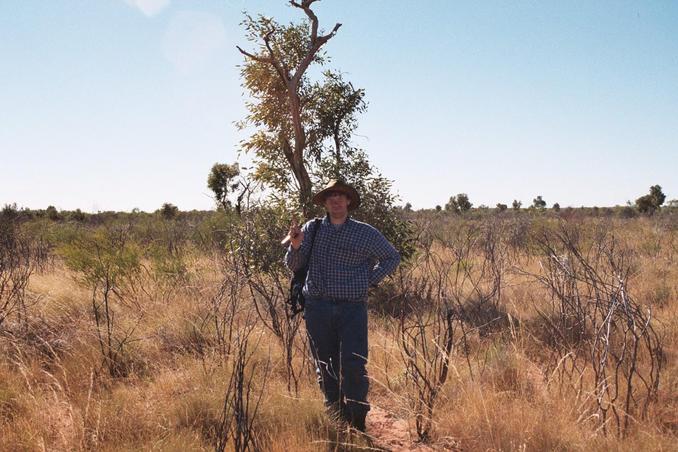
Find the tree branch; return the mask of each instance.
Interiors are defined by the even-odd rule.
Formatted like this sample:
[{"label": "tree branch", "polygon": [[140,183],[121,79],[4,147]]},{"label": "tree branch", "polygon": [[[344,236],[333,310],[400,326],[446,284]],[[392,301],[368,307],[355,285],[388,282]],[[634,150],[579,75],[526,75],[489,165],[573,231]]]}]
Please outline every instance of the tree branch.
[{"label": "tree branch", "polygon": [[316,50],[331,38],[338,30],[342,24],[338,23],[336,24],[331,32],[326,35],[318,37],[318,19],[317,17],[310,7],[316,0],[303,0],[301,4],[300,4],[294,0],[290,0],[290,4],[295,7],[302,9],[311,21],[311,42],[313,47],[317,46]]},{"label": "tree branch", "polygon": [[334,36],[342,24],[337,23],[331,32],[326,35],[320,37],[312,40],[312,47],[304,58],[300,63],[297,70],[292,78],[292,83],[296,86],[304,73],[310,64],[312,60],[320,48],[330,39]]},{"label": "tree branch", "polygon": [[263,38],[264,44],[270,56],[266,57],[252,54],[244,50],[239,46],[236,46],[240,53],[249,58],[258,62],[271,64],[285,84],[288,85],[290,80],[289,70],[282,58],[278,59],[270,43],[271,38],[277,29],[273,28],[266,33],[266,34]]},{"label": "tree branch", "polygon": [[314,45],[317,38],[318,26],[318,18],[311,9],[310,5],[317,0],[303,0],[301,5],[294,0],[290,0],[290,4],[298,8],[303,9],[305,13],[309,18],[311,22],[312,27],[311,34],[311,41]]},{"label": "tree branch", "polygon": [[272,58],[268,57],[268,58],[255,55],[248,52],[244,50],[239,46],[236,45],[236,47],[239,51],[242,54],[247,57],[256,61],[261,62],[272,64],[273,63]]},{"label": "tree branch", "polygon": [[273,27],[264,37],[264,42],[267,49],[269,53],[271,60],[270,62],[274,67],[285,84],[288,85],[290,80],[289,75],[289,71],[282,57],[276,58],[274,51],[270,44],[271,37],[276,30]]}]

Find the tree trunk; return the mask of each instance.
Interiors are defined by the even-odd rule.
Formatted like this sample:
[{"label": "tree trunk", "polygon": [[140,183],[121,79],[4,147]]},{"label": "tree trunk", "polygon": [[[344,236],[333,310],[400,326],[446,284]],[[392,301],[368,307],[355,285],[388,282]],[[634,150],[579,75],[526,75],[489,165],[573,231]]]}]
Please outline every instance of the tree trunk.
[{"label": "tree trunk", "polygon": [[308,219],[312,216],[312,206],[311,202],[312,192],[312,184],[310,178],[303,161],[303,153],[299,153],[293,150],[286,136],[284,134],[280,136],[280,140],[283,152],[289,164],[293,174],[299,185],[299,201],[304,217]]}]

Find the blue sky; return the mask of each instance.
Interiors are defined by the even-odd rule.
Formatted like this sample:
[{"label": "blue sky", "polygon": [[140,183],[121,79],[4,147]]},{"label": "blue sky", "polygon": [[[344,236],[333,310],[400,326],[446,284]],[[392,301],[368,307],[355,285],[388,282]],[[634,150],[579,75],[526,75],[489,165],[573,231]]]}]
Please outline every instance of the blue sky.
[{"label": "blue sky", "polygon": [[[361,119],[356,141],[394,185],[402,200],[420,208],[444,204],[450,196],[465,191],[475,205],[520,200],[527,206],[536,195],[565,206],[622,204],[648,192],[650,185],[661,184],[669,199],[678,198],[678,17],[678,1],[479,1],[321,0],[315,9],[325,29],[340,21],[344,25],[326,48],[335,67],[357,86],[365,88],[370,109]],[[246,114],[237,65],[243,60],[234,45],[247,45],[240,23],[243,10],[275,16],[281,22],[302,18],[282,0],[1,0],[0,9],[0,204],[14,202],[25,207],[96,210],[155,210],[165,201],[187,210],[213,208],[205,180],[212,163],[236,161],[239,141],[245,136],[232,125]]]}]

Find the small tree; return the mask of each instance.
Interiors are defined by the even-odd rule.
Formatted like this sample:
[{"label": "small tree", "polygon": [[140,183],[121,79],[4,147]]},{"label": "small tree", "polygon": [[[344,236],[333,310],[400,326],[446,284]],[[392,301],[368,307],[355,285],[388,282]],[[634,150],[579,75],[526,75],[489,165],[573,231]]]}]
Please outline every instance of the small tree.
[{"label": "small tree", "polygon": [[168,220],[169,220],[173,219],[177,217],[179,211],[178,207],[170,203],[164,203],[159,211],[163,219]]},{"label": "small tree", "polygon": [[636,206],[639,212],[649,214],[653,214],[656,209],[649,194],[641,197],[636,200]]},{"label": "small tree", "polygon": [[553,209],[555,212],[559,212],[560,210],[560,204],[556,202],[556,203],[553,204]]},{"label": "small tree", "polygon": [[464,193],[461,193],[457,195],[450,197],[448,202],[445,206],[445,210],[450,212],[457,213],[461,213],[466,212],[470,210],[473,204],[469,200],[468,195]]},{"label": "small tree", "polygon": [[533,199],[533,203],[532,207],[536,209],[541,210],[545,209],[546,205],[546,201],[543,200],[541,195],[538,195],[537,197]]},{"label": "small tree", "polygon": [[225,164],[215,163],[210,171],[207,182],[208,187],[215,195],[216,202],[226,211],[230,207],[231,203],[227,198],[230,193],[238,188],[239,184],[238,182],[234,182],[234,180],[240,173],[238,162],[231,165]]},{"label": "small tree", "polygon": [[650,194],[655,202],[655,205],[659,208],[665,201],[666,197],[662,190],[661,186],[657,185],[650,187]]},{"label": "small tree", "polygon": [[53,221],[58,221],[60,218],[59,212],[57,210],[53,205],[49,205],[51,206],[48,206],[45,212],[47,216],[47,218]]},{"label": "small tree", "polygon": [[[328,79],[322,84],[312,81],[306,72],[309,67],[322,65],[328,60],[322,48],[335,35],[341,26],[338,22],[328,33],[323,34],[319,27],[319,21],[311,7],[316,0],[289,1],[293,7],[303,12],[307,20],[299,24],[281,25],[271,18],[246,16],[243,24],[247,32],[247,40],[256,44],[256,50],[250,52],[237,47],[246,60],[240,68],[244,87],[248,90],[252,100],[247,103],[249,114],[240,125],[241,129],[253,124],[258,129],[251,137],[243,142],[243,150],[254,152],[256,157],[254,177],[285,196],[298,192],[298,204],[307,217],[311,215],[313,183],[309,167],[320,158],[323,150],[322,144],[328,136],[327,127],[332,125],[333,121],[317,123],[323,116],[318,110],[328,96],[336,93],[330,86],[337,78]],[[346,116],[353,116],[353,111],[346,112]]]},{"label": "small tree", "polygon": [[496,207],[499,212],[503,212],[503,211],[507,210],[507,206],[506,204],[498,203],[497,202]]},{"label": "small tree", "polygon": [[514,200],[512,203],[512,209],[517,211],[518,209],[519,211],[522,205],[522,202],[514,199]]},{"label": "small tree", "polygon": [[136,323],[126,329],[118,314],[136,300],[141,282],[141,250],[131,239],[130,228],[104,228],[98,230],[81,234],[74,240],[61,248],[60,252],[69,268],[76,272],[78,281],[90,290],[92,313],[103,363],[112,377],[126,376],[128,370],[124,358],[125,347],[130,341],[143,312],[139,305],[135,306],[140,313]]},{"label": "small tree", "polygon": [[465,212],[469,211],[472,207],[473,204],[469,201],[469,199],[468,195],[464,193],[461,193],[457,195],[457,203],[461,212]]},{"label": "small tree", "polygon": [[448,203],[446,203],[444,208],[446,212],[459,213],[460,211],[459,206],[457,202],[457,200],[455,196],[451,196],[453,197],[450,197]]},{"label": "small tree", "polygon": [[638,210],[642,213],[653,214],[657,210],[659,210],[665,201],[666,197],[662,190],[661,186],[655,185],[650,188],[650,193],[641,197],[637,199],[635,203]]},{"label": "small tree", "polygon": [[237,125],[242,129],[254,130],[250,137],[242,141],[243,151],[254,155],[251,180],[261,184],[275,204],[290,210],[302,210],[304,218],[309,219],[320,211],[311,201],[314,189],[325,185],[328,179],[342,179],[356,188],[361,195],[361,206],[355,213],[356,218],[368,222],[382,231],[400,252],[404,260],[411,249],[408,244],[409,225],[397,215],[394,202],[397,198],[390,193],[391,181],[382,176],[368,161],[365,151],[353,145],[351,139],[358,125],[358,115],[367,110],[363,90],[344,80],[340,71],[319,69],[329,61],[324,47],[342,25],[338,23],[326,34],[319,26],[319,21],[312,7],[317,0],[289,1],[297,11],[303,12],[305,20],[300,23],[280,24],[271,18],[246,16],[243,22],[248,40],[256,46],[253,51],[237,48],[245,58],[241,70],[243,86],[251,98],[247,103],[248,115]]}]

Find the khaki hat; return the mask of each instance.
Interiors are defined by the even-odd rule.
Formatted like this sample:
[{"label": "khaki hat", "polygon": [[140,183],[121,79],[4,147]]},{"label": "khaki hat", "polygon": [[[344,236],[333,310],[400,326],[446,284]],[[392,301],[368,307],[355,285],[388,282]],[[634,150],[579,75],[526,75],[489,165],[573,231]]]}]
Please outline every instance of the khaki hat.
[{"label": "khaki hat", "polygon": [[326,195],[330,192],[338,191],[343,193],[351,200],[347,210],[352,211],[359,207],[360,203],[360,197],[356,189],[340,180],[332,179],[325,187],[325,188],[313,196],[312,201],[317,205],[324,206]]}]

